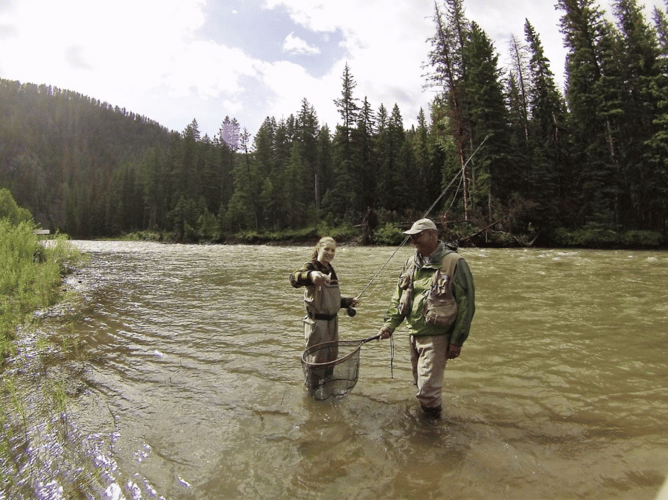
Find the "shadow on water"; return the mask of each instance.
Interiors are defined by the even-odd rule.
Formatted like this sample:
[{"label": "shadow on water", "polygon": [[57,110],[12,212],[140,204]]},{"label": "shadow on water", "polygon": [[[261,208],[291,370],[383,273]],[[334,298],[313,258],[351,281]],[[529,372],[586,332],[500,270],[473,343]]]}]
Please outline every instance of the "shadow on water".
[{"label": "shadow on water", "polygon": [[[225,456],[221,458],[211,479],[203,487],[204,495],[213,498],[227,498],[239,495],[257,498],[330,498],[407,498],[427,485],[434,485],[462,467],[470,441],[453,422],[425,420],[413,406],[405,403],[388,403],[353,394],[343,398],[316,402],[304,394],[303,388],[295,388],[291,397],[299,410],[287,412],[267,411],[258,412],[255,420],[247,424],[247,432],[253,436],[247,445],[254,450],[255,459],[246,462],[237,456]],[[428,451],[418,458],[414,450]]]}]

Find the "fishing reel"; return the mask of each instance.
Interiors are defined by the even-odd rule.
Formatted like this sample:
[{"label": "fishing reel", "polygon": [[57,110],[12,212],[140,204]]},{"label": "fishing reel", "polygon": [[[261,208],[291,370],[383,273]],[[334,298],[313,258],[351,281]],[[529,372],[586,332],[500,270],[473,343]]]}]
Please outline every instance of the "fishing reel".
[{"label": "fishing reel", "polygon": [[357,312],[352,306],[347,308],[347,315],[350,317],[354,317],[356,314]]}]

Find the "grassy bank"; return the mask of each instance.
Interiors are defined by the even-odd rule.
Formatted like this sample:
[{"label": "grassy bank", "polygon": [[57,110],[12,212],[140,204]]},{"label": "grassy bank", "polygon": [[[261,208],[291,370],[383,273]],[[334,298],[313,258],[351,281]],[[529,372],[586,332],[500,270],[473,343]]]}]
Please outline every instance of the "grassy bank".
[{"label": "grassy bank", "polygon": [[29,222],[22,222],[16,225],[10,223],[8,219],[0,219],[0,360],[13,352],[13,342],[16,336],[17,328],[32,320],[34,311],[53,305],[58,300],[60,293],[59,285],[66,268],[65,264],[76,259],[79,254],[68,245],[65,239],[60,237],[42,244],[34,233],[34,225]]}]

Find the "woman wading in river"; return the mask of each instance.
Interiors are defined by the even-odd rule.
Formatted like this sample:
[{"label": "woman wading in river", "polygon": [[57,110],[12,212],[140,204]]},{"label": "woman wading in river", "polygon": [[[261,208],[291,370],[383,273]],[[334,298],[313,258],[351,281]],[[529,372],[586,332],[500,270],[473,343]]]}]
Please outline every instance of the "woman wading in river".
[{"label": "woman wading in river", "polygon": [[[304,301],[306,309],[306,314],[304,318],[304,331],[306,343],[306,348],[325,342],[334,342],[339,340],[337,312],[342,308],[351,308],[358,304],[358,299],[350,297],[346,298],[341,297],[337,275],[331,264],[336,252],[336,241],[330,237],[323,237],[318,242],[315,247],[312,259],[290,275],[290,283],[294,288],[304,287]],[[334,360],[337,356],[336,348],[320,350],[313,363],[322,363]],[[328,374],[324,373],[320,376],[324,377]]]}]

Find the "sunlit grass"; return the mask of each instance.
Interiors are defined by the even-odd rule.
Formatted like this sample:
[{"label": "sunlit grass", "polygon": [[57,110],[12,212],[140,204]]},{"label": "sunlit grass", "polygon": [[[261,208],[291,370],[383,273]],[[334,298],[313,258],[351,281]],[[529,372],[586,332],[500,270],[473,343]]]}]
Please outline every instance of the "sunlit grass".
[{"label": "sunlit grass", "polygon": [[[62,279],[69,267],[77,264],[81,258],[81,254],[71,246],[65,237],[59,235],[54,239],[39,241],[33,222],[12,223],[7,219],[0,219],[0,366],[8,356],[15,354],[17,336],[38,319],[34,312],[53,306],[61,299]],[[36,465],[31,462],[36,458],[26,458],[26,452],[35,438],[30,436],[34,431],[29,412],[42,411],[47,424],[60,421],[54,418],[65,411],[67,396],[67,387],[64,380],[47,380],[42,384],[38,384],[43,403],[34,404],[41,398],[28,398],[25,385],[17,374],[28,367],[19,366],[19,371],[4,369],[0,371],[0,491],[20,491],[22,487],[18,486]],[[48,346],[48,340],[41,336],[35,343],[40,359]],[[66,432],[64,425],[62,432]]]},{"label": "sunlit grass", "polygon": [[79,253],[71,247],[64,237],[56,237],[56,239],[40,242],[34,232],[34,224],[23,222],[15,226],[3,218],[0,222],[0,358],[13,353],[17,329],[32,318],[35,311],[55,304],[60,295],[59,285],[68,262],[72,262],[79,258]]}]

